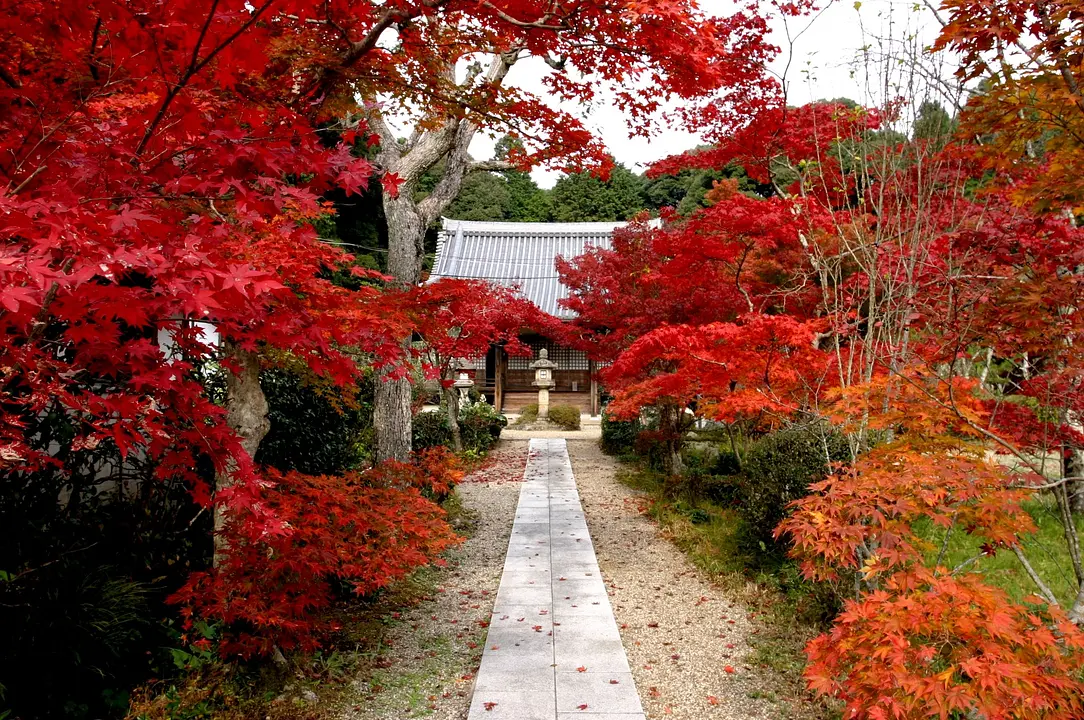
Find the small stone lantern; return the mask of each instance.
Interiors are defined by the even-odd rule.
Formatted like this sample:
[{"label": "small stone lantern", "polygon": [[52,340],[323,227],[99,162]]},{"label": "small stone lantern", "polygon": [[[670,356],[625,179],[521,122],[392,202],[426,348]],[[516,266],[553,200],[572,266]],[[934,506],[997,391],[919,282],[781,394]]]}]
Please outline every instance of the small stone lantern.
[{"label": "small stone lantern", "polygon": [[545,347],[539,350],[539,358],[530,364],[530,368],[535,370],[535,379],[532,384],[539,388],[538,395],[538,417],[542,419],[548,418],[549,402],[549,391],[555,386],[554,371],[557,365],[548,359],[548,351]]},{"label": "small stone lantern", "polygon": [[469,400],[469,390],[476,385],[470,374],[475,370],[466,360],[461,360],[458,364],[456,371],[456,378],[452,386],[459,390],[461,407]]}]

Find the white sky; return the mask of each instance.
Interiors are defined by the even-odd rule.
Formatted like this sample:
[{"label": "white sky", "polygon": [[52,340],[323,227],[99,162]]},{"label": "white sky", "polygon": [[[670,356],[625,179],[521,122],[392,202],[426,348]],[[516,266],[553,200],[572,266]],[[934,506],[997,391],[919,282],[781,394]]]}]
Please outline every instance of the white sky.
[{"label": "white sky", "polygon": [[[936,37],[939,26],[932,13],[918,0],[863,0],[860,4],[850,0],[822,0],[823,11],[813,17],[789,18],[786,24],[794,41],[792,51],[787,40],[787,28],[778,17],[773,24],[772,42],[783,50],[771,67],[773,73],[786,74],[789,104],[798,105],[817,99],[848,97],[861,103],[877,105],[886,93],[869,86],[878,84],[866,78],[881,75],[879,68],[868,72],[860,59],[863,46],[877,48],[879,37],[906,41],[909,37],[920,46],[929,45]],[[696,146],[698,137],[673,129],[663,130],[650,139],[630,138],[626,118],[603,97],[593,108],[574,110],[605,142],[618,161],[640,173],[651,162]],[[540,61],[532,60],[517,65],[508,78],[512,84],[537,93],[544,92],[538,80],[546,68]],[[480,136],[472,146],[471,153],[476,158],[492,157],[494,139]],[[718,15],[728,12],[734,6],[727,0],[699,0],[705,10]],[[560,175],[555,171],[537,170],[533,177],[544,187],[550,187]],[[897,90],[891,94],[908,94]]]}]

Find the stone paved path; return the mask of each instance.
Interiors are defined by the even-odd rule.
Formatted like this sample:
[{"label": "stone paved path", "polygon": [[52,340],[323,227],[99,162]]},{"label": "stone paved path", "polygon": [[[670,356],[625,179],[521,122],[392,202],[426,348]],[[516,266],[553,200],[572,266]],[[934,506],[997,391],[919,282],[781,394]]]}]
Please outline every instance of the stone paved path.
[{"label": "stone paved path", "polygon": [[644,715],[597,562],[563,439],[532,439],[511,539],[471,705],[468,720],[570,720],[574,718],[596,718],[600,720],[645,720]]}]

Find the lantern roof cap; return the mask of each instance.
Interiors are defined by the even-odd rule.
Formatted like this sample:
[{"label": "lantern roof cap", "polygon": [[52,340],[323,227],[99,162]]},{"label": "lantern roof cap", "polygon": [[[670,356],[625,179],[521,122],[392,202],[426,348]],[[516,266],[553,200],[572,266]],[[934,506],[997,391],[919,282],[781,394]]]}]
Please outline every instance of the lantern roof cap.
[{"label": "lantern roof cap", "polygon": [[553,369],[557,367],[556,363],[549,360],[548,355],[548,349],[544,347],[539,350],[539,358],[530,364],[530,369]]}]

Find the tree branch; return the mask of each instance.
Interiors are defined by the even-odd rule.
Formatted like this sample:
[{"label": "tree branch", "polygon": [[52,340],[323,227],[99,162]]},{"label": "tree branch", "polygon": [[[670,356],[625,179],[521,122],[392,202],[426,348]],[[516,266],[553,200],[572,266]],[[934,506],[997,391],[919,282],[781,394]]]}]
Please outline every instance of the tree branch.
[{"label": "tree branch", "polygon": [[21,83],[0,64],[0,80],[1,80],[10,87],[14,89],[21,89]]},{"label": "tree branch", "polygon": [[192,78],[197,74],[221,52],[258,21],[259,17],[272,5],[275,0],[268,0],[262,5],[252,10],[247,21],[215,47],[203,60],[199,60],[198,55],[215,14],[220,0],[213,0],[211,8],[195,44],[189,67],[181,78],[168,92],[163,102],[136,149],[134,153],[135,159],[141,154],[162,121],[171,103]]},{"label": "tree branch", "polygon": [[[472,166],[468,152],[470,144],[479,126],[469,117],[445,125],[452,131],[446,139],[447,143],[440,157],[446,157],[445,173],[429,196],[418,204],[418,210],[427,223],[436,220],[444,209],[454,200],[462,185],[463,179]],[[511,68],[519,58],[520,48],[515,48],[506,52],[494,55],[492,59],[482,87],[496,89],[502,84]],[[407,159],[416,154],[424,145],[424,140],[408,155]]]},{"label": "tree branch", "polygon": [[466,170],[467,173],[471,173],[487,171],[492,172],[502,172],[515,170],[516,166],[506,161],[500,160],[490,160],[486,161],[472,163]]},{"label": "tree branch", "polygon": [[1038,575],[1019,546],[1020,545],[1013,545],[1012,550],[1029,576],[1039,589],[1040,593],[1047,601],[1050,605],[1055,606],[1059,604],[1054,594]]},{"label": "tree branch", "polygon": [[519,20],[501,10],[487,0],[483,4],[486,8],[491,10],[501,19],[510,24],[523,29],[537,29],[548,30],[558,32],[564,31],[569,29],[568,24],[556,25],[552,25],[548,24],[550,15],[548,14],[537,20],[533,21],[525,21]]}]

